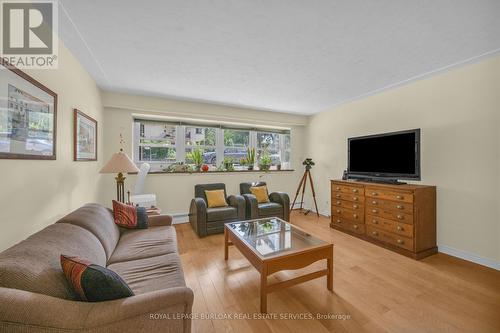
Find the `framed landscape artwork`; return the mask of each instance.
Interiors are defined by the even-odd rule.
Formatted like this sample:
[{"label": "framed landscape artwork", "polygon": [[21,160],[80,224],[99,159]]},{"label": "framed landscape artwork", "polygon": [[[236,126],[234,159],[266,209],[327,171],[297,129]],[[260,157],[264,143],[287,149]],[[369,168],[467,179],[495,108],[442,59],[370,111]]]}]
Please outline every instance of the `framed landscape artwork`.
[{"label": "framed landscape artwork", "polygon": [[57,95],[52,91],[25,73],[11,65],[0,57],[0,159],[31,159],[56,160],[56,131],[57,109]]},{"label": "framed landscape artwork", "polygon": [[97,161],[97,121],[77,109],[74,109],[74,161]]}]

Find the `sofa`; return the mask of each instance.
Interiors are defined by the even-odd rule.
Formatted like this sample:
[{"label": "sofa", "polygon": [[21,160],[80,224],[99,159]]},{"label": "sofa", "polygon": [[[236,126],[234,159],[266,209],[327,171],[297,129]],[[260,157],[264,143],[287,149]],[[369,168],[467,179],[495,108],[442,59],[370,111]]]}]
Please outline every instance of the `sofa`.
[{"label": "sofa", "polygon": [[270,217],[278,217],[286,221],[290,221],[290,200],[288,194],[284,192],[273,192],[269,194],[269,202],[263,203],[259,203],[250,190],[250,187],[267,186],[265,182],[260,181],[258,182],[250,182],[240,183],[240,194],[245,198],[246,214],[246,219],[254,219]]},{"label": "sofa", "polygon": [[[0,332],[190,332],[193,291],[186,286],[177,246],[175,228],[171,226],[172,217],[165,215],[150,217],[148,229],[131,230],[119,228],[114,222],[112,211],[98,204],[87,204],[10,248],[0,254]],[[127,298],[100,302],[80,302],[63,274],[60,264],[60,254],[79,256],[101,266],[105,266],[119,274],[128,284],[135,295]]]},{"label": "sofa", "polygon": [[[211,234],[224,233],[224,223],[245,220],[245,203],[244,198],[238,195],[233,195],[227,196],[225,184],[221,183],[213,183],[211,184],[201,184],[195,185],[194,198],[191,202],[189,212],[189,220],[192,227],[199,237],[203,237]],[[224,207],[208,208],[207,199],[205,194],[205,190],[224,190],[224,194],[228,206]]]}]

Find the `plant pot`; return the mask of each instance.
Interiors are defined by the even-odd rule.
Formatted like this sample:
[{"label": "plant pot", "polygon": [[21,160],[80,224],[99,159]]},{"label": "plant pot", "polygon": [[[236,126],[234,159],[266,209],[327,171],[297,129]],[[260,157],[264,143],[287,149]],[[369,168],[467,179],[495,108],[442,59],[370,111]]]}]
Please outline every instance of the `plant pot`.
[{"label": "plant pot", "polygon": [[277,166],[277,170],[281,170],[281,164],[278,164]]},{"label": "plant pot", "polygon": [[254,170],[254,166],[253,165],[249,165],[248,167],[247,165],[247,170]]},{"label": "plant pot", "polygon": [[270,165],[259,165],[259,169],[262,171],[269,171],[270,167]]}]

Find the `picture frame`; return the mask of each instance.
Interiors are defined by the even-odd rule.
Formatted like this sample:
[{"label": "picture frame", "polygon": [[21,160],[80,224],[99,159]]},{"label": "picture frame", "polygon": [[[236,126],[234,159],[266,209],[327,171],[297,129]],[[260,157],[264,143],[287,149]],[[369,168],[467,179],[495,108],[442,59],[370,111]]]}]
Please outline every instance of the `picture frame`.
[{"label": "picture frame", "polygon": [[97,161],[98,137],[98,124],[96,120],[81,111],[77,109],[74,109],[74,124],[73,128],[74,154],[74,161]]},{"label": "picture frame", "polygon": [[41,83],[9,63],[6,59],[0,57],[0,159],[56,160],[57,144],[57,94]]}]

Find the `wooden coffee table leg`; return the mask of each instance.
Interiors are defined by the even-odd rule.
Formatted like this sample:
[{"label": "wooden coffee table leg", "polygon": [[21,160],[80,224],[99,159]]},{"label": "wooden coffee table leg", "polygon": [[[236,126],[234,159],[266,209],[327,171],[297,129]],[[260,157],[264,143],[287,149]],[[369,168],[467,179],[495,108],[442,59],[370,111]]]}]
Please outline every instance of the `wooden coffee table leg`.
[{"label": "wooden coffee table leg", "polygon": [[224,230],[224,256],[225,260],[228,260],[228,233],[225,227]]},{"label": "wooden coffee table leg", "polygon": [[263,264],[261,271],[261,276],[260,295],[260,309],[261,313],[267,313],[267,265]]},{"label": "wooden coffee table leg", "polygon": [[327,278],[327,289],[331,291],[333,291],[333,252],[327,259],[327,267],[328,271]]}]

